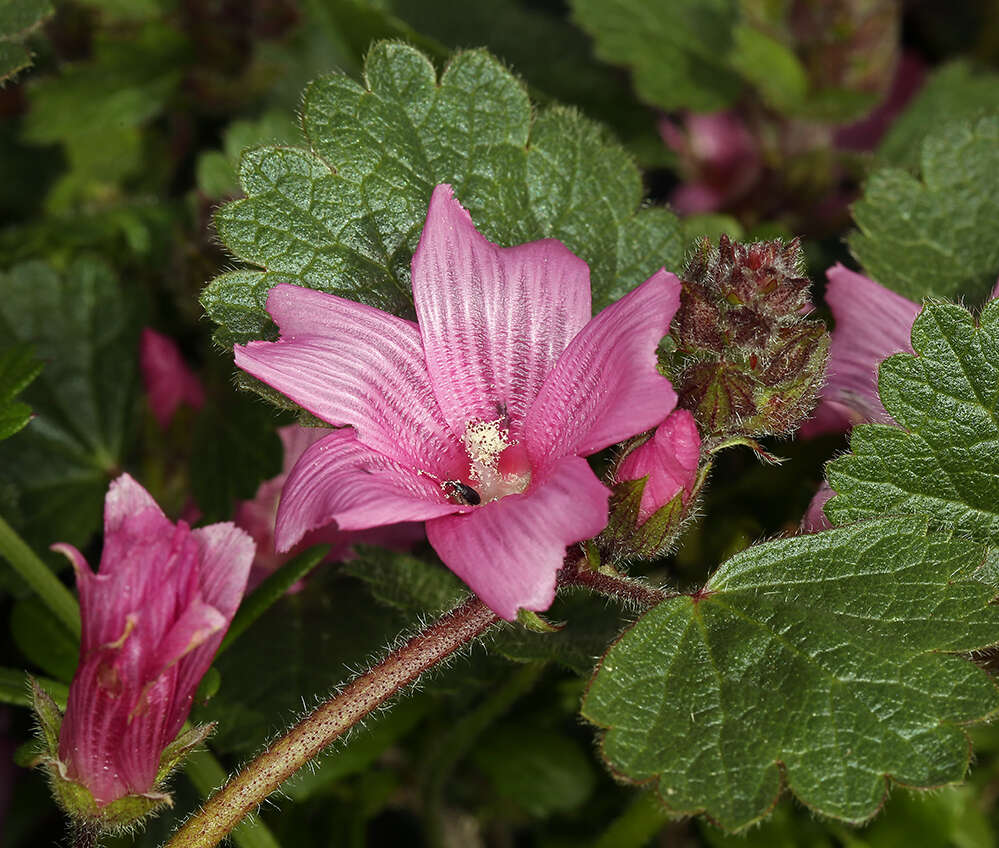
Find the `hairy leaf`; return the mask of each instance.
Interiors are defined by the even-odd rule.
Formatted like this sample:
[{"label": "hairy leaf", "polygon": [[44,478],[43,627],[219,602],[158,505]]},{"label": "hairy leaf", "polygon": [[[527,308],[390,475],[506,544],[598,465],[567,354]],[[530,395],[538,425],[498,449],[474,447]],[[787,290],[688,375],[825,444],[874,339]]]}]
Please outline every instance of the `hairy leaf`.
[{"label": "hairy leaf", "polygon": [[999,540],[999,344],[999,299],[985,306],[977,327],[971,313],[951,303],[930,302],[914,322],[911,339],[916,355],[898,354],[881,363],[879,386],[884,406],[901,427],[873,424],[854,428],[851,439],[851,453],[832,462],[828,469],[830,483],[838,495],[826,505],[826,513],[836,525],[882,514],[926,515],[935,527],[958,530],[961,534],[994,546]]},{"label": "hairy leaf", "polygon": [[989,675],[959,655],[999,641],[999,608],[990,605],[992,589],[972,575],[984,551],[971,540],[926,533],[924,520],[893,518],[750,547],[724,564],[698,594],[670,599],[644,615],[604,656],[583,704],[583,716],[607,729],[601,749],[612,770],[632,781],[652,784],[667,808],[678,813],[703,812],[728,830],[740,829],[768,814],[785,783],[800,801],[823,814],[855,822],[867,819],[881,807],[891,780],[924,788],[960,781],[968,766],[971,745],[961,725],[993,715],[999,708],[999,691]]},{"label": "hairy leaf", "polygon": [[10,347],[0,350],[0,440],[6,439],[21,430],[31,418],[31,410],[28,405],[15,399],[17,395],[33,381],[41,371],[44,365],[35,358],[31,345],[15,345]]},{"label": "hairy leaf", "polygon": [[995,283],[999,270],[999,117],[989,117],[974,123],[948,123],[923,142],[920,180],[903,170],[889,168],[874,172],[866,184],[863,198],[854,205],[853,212],[859,231],[850,235],[849,248],[872,278],[916,302],[930,295],[953,298],[965,296],[981,302]]},{"label": "hairy leaf", "polygon": [[222,240],[236,256],[265,270],[227,273],[213,281],[201,296],[206,311],[222,326],[217,338],[226,344],[266,335],[270,324],[263,308],[269,288],[283,281],[328,291],[402,314],[411,314],[410,260],[421,233],[431,192],[436,184],[449,181],[483,233],[497,243],[508,245],[554,236],[590,263],[596,308],[625,294],[661,266],[679,267],[683,242],[676,217],[664,209],[638,209],[643,194],[639,173],[625,152],[602,129],[567,108],[550,108],[533,119],[527,93],[513,75],[488,53],[478,50],[457,53],[439,78],[429,60],[413,47],[385,42],[372,48],[365,66],[365,86],[337,74],[317,80],[305,92],[303,126],[311,149],[264,147],[246,151],[240,165],[240,181],[247,198],[222,206],[215,219]]},{"label": "hairy leaf", "polygon": [[879,165],[919,170],[923,139],[945,124],[959,120],[975,120],[988,114],[999,112],[999,74],[976,69],[965,61],[955,61],[937,68],[900,116],[894,121],[877,149],[877,161]]},{"label": "hairy leaf", "polygon": [[9,340],[31,344],[46,366],[40,376],[22,394],[36,415],[21,432],[0,444],[0,482],[13,487],[23,521],[16,522],[30,544],[40,551],[59,540],[83,546],[100,524],[104,494],[110,478],[120,470],[134,434],[138,322],[131,296],[122,290],[109,268],[97,260],[79,259],[63,273],[42,262],[24,263],[0,275],[0,332]]},{"label": "hairy leaf", "polygon": [[54,10],[50,0],[0,0],[0,85],[12,78],[20,71],[31,66],[32,57],[24,42],[33,33],[52,15]]}]

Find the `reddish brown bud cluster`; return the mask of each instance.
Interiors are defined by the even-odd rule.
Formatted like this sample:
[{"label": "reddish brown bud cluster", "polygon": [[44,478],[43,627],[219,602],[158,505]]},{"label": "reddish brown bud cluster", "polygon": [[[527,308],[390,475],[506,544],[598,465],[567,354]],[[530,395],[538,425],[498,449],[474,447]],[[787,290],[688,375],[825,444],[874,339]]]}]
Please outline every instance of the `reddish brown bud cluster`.
[{"label": "reddish brown bud cluster", "polygon": [[809,307],[809,281],[804,274],[799,240],[786,244],[778,240],[738,245],[722,234],[717,249],[705,238],[690,257],[684,274],[681,304],[670,331],[677,347],[664,364],[680,396],[679,406],[693,411],[705,437],[721,440],[734,437],[789,434],[805,419],[815,405],[828,353],[829,339],[823,323],[803,318]]}]

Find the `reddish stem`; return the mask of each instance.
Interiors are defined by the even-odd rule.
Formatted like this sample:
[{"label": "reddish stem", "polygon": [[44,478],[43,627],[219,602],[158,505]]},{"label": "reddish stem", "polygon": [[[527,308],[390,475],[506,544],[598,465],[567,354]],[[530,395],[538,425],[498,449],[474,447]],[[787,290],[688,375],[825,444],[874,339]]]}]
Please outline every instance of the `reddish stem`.
[{"label": "reddish stem", "polygon": [[476,597],[472,597],[406,642],[365,673],[351,681],[341,692],[321,705],[244,768],[204,804],[167,843],[166,848],[213,848],[249,813],[256,809],[278,786],[350,728],[430,669],[476,638],[499,621],[498,617]]}]

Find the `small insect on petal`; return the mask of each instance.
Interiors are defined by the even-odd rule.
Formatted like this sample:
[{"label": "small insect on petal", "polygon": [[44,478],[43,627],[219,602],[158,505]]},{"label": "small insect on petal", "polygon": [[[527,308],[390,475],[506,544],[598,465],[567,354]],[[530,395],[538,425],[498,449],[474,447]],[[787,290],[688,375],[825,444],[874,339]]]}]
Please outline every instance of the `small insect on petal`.
[{"label": "small insect on petal", "polygon": [[452,480],[446,480],[441,485],[447,497],[463,505],[479,505],[481,502],[481,498],[478,492],[470,486],[460,481]]}]

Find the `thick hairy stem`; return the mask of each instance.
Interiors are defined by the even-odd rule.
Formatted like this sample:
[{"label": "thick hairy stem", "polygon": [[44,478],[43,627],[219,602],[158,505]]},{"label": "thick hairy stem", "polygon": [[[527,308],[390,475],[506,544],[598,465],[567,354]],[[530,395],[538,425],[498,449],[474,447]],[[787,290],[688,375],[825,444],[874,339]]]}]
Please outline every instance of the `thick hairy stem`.
[{"label": "thick hairy stem", "polygon": [[365,673],[355,678],[338,694],[318,707],[237,774],[176,832],[166,848],[213,848],[248,814],[253,811],[283,782],[344,733],[427,671],[479,636],[499,621],[498,617],[477,598],[472,597],[406,642]]},{"label": "thick hairy stem", "polygon": [[98,848],[100,843],[99,836],[99,831],[95,824],[76,822],[70,824],[70,845],[74,848]]}]

